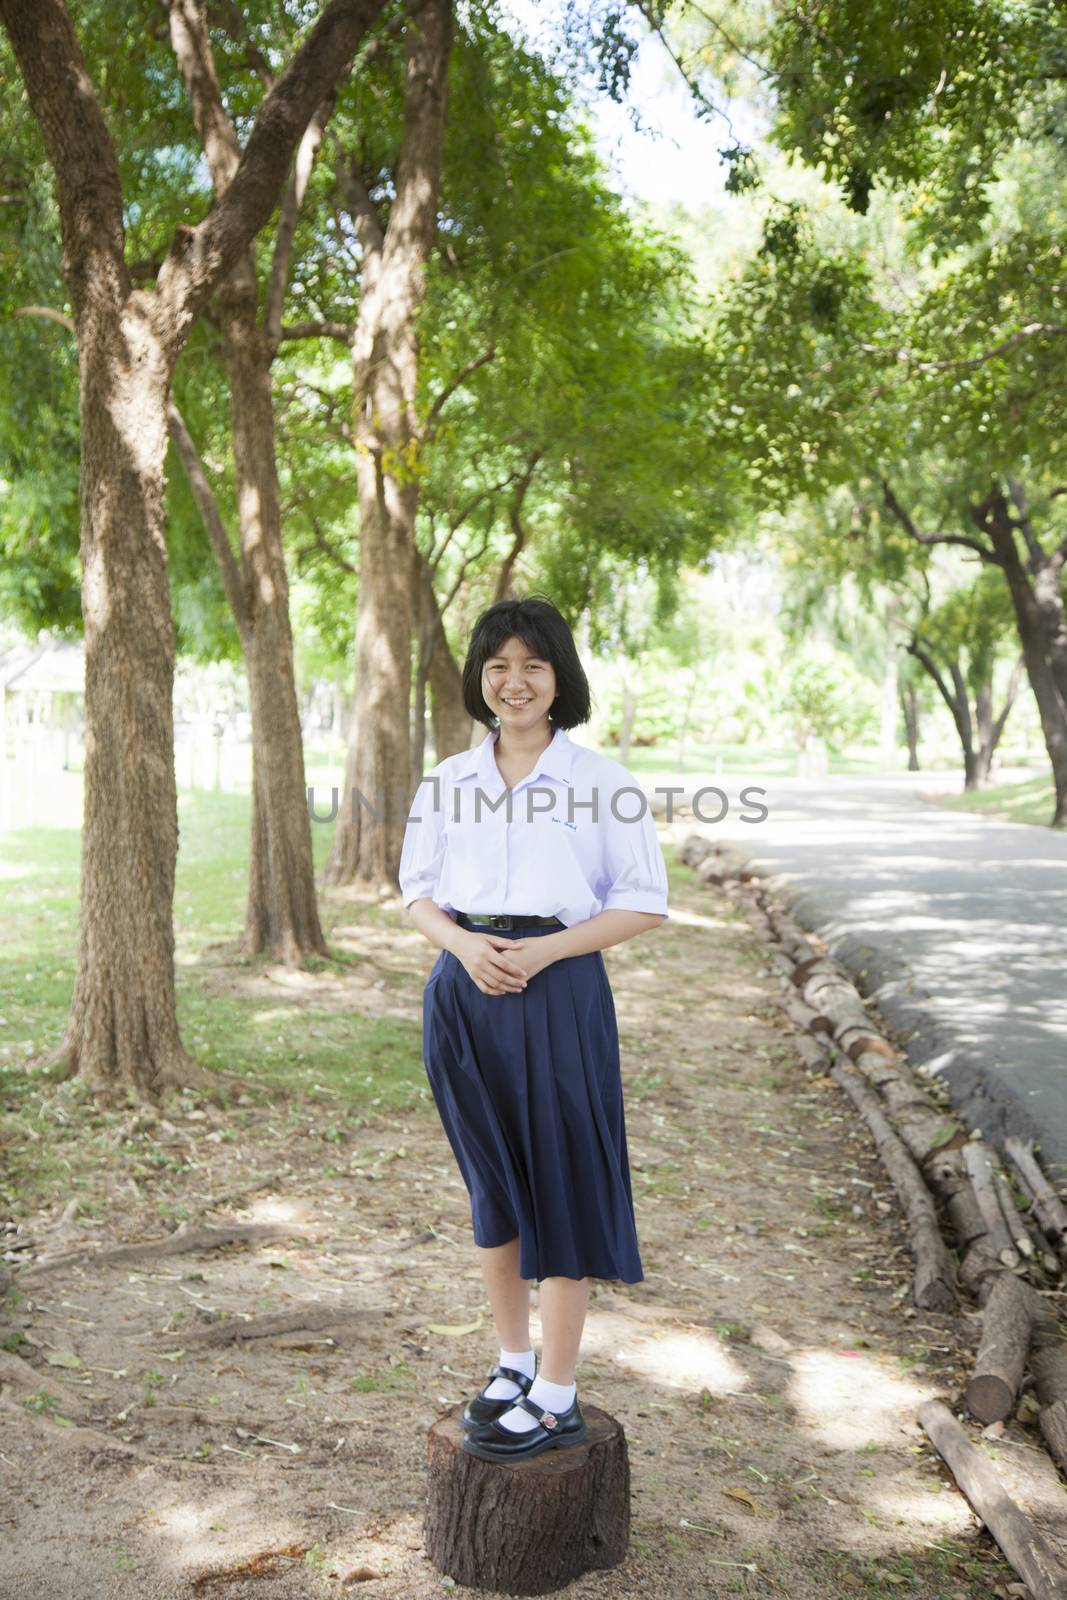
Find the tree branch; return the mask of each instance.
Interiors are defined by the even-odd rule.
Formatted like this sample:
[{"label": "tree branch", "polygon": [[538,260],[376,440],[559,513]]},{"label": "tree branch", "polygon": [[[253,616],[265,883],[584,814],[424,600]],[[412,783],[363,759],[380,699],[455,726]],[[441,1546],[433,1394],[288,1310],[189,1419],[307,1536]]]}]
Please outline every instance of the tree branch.
[{"label": "tree branch", "polygon": [[168,0],[171,42],[186,88],[195,124],[208,164],[216,199],[224,194],[238,170],[241,154],[236,132],[224,106],[210,41],[204,0]]},{"label": "tree branch", "polygon": [[992,730],[991,742],[994,748],[999,742],[1006,721],[1016,697],[1025,661],[1025,652],[1020,652],[1014,664],[1002,711],[995,721]]},{"label": "tree branch", "polygon": [[963,535],[936,534],[926,535],[920,532],[913,520],[897,499],[888,480],[882,480],[884,502],[887,508],[913,538],[922,545],[950,544],[964,547],[976,552],[986,564],[1001,566],[1000,561],[991,549],[977,540]]},{"label": "tree branch", "polygon": [[312,529],[313,541],[312,546],[296,551],[298,564],[302,566],[308,557],[315,551],[321,552],[333,564],[342,570],[353,574],[357,574],[357,567],[343,556],[324,536],[318,518],[312,513],[308,513]]},{"label": "tree branch", "polygon": [[674,65],[693,98],[708,111],[721,118],[725,122],[730,133],[739,147],[740,142],[731,119],[727,112],[710,100],[699,86],[690,77],[683,63],[667,40],[664,28],[649,5],[639,0],[635,0],[636,10],[641,14],[650,30],[658,37],[663,48]]},{"label": "tree branch", "polygon": [[242,638],[246,638],[250,623],[241,567],[233,553],[217,501],[206,475],[202,461],[186,425],[176,405],[171,400],[168,410],[169,434],[182,464],[218,564],[228,602]]},{"label": "tree branch", "polygon": [[479,368],[495,359],[496,352],[494,344],[491,339],[488,346],[482,354],[472,359],[461,368],[438,395],[429,409],[422,431],[423,442],[430,442],[435,435],[437,419],[448,400],[463,384],[470,375]]},{"label": "tree branch", "polygon": [[764,79],[780,79],[780,74],[744,50],[741,46],[726,30],[724,26],[707,12],[694,0],[689,0],[689,7],[712,29],[720,35],[730,50],[755,67]]},{"label": "tree branch", "polygon": [[50,320],[62,326],[72,333],[76,333],[76,327],[73,319],[67,314],[51,308],[32,305],[16,308],[13,314],[17,317],[30,317]]},{"label": "tree branch", "polygon": [[905,646],[906,651],[915,656],[935,683],[959,728],[959,704],[945,682],[929,650],[916,635]]},{"label": "tree branch", "polygon": [[[198,226],[180,229],[157,278],[156,299],[171,343],[178,345],[203,305],[273,211],[292,156],[307,124],[341,70],[384,7],[386,0],[331,0],[308,37],[264,99],[231,183]],[[0,0],[6,10],[23,11],[20,0]]]},{"label": "tree branch", "polygon": [[508,509],[509,524],[512,532],[512,545],[502,563],[498,576],[494,599],[499,600],[506,597],[515,565],[526,540],[526,533],[522,521],[522,508],[538,464],[545,452],[542,446],[532,452],[518,481]]},{"label": "tree branch", "polygon": [[276,350],[281,338],[281,322],[296,226],[313,166],[321,144],[327,122],[335,106],[335,94],[332,89],[330,94],[318,108],[309,122],[300,141],[286,188],[275,238],[275,243],[265,301],[264,330],[272,355]]},{"label": "tree branch", "polygon": [[[520,477],[520,469],[514,469],[503,479],[496,483],[485,486],[471,494],[457,512],[449,510],[447,518],[448,527],[441,548],[435,551],[433,547],[437,536],[431,542],[431,550],[426,559],[432,574],[436,571],[454,535],[469,519],[478,506],[487,500],[493,500]],[[428,513],[431,519],[431,529],[433,525],[432,513]]]},{"label": "tree branch", "polygon": [[[906,349],[899,349],[895,352],[898,359],[911,365],[919,371],[931,373],[940,371],[970,369],[992,360],[1005,353],[1024,340],[1039,335],[1061,336],[1067,334],[1067,325],[1051,323],[1033,322],[1022,327],[995,347],[974,357],[945,359],[937,361],[922,359]],[[868,351],[875,350],[884,353],[887,347],[865,345],[860,347]]]},{"label": "tree branch", "polygon": [[354,332],[352,325],[330,320],[308,321],[281,327],[278,333],[278,342],[293,341],[314,338],[323,338],[334,339],[350,347]]},{"label": "tree branch", "polygon": [[211,9],[232,41],[243,47],[245,64],[258,76],[266,91],[272,87],[276,77],[266,57],[249,35],[246,16],[235,0],[212,0]]},{"label": "tree branch", "polygon": [[1018,526],[1023,533],[1031,561],[1031,571],[1035,574],[1040,571],[1046,559],[1046,554],[1033,529],[1024,486],[1019,479],[1009,475],[1007,480],[1010,495],[1018,513]]},{"label": "tree branch", "polygon": [[365,182],[358,157],[353,154],[341,162],[338,175],[343,206],[348,212],[355,226],[364,257],[379,254],[384,245],[384,232],[380,218]]}]

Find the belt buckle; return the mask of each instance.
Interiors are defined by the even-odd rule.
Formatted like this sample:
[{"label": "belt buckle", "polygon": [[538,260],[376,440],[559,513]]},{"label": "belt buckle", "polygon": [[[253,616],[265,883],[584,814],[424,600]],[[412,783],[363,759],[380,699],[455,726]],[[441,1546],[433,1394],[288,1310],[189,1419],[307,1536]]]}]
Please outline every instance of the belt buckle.
[{"label": "belt buckle", "polygon": [[513,926],[513,918],[512,914],[494,914],[491,918],[491,925],[495,928],[499,928],[511,930]]}]

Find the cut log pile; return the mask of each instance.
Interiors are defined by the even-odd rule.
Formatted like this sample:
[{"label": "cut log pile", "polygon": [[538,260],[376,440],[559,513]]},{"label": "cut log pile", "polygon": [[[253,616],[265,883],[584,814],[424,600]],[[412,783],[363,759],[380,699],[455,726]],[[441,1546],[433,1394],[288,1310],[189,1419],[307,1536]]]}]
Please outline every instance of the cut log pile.
[{"label": "cut log pile", "polygon": [[[1013,1167],[1020,1205],[999,1152],[964,1126],[881,1030],[848,974],[803,930],[737,855],[695,833],[680,847],[679,858],[702,882],[727,894],[766,941],[768,961],[782,988],[782,1007],[798,1027],[797,1049],[809,1071],[827,1075],[843,1089],[868,1128],[897,1195],[906,1223],[913,1260],[912,1296],[916,1305],[930,1311],[955,1312],[966,1294],[982,1308],[982,1330],[972,1375],[959,1402],[983,1426],[1011,1416],[1025,1387],[1033,1384],[1041,1433],[1060,1472],[1067,1477],[1067,1349],[1051,1302],[1062,1293],[1067,1249],[1067,1210],[1029,1148],[1013,1136],[1004,1140],[1003,1154]],[[1037,1600],[1067,1597],[1067,1568],[997,1481],[994,1469],[940,1401],[920,1407],[918,1419],[977,1513]]]}]

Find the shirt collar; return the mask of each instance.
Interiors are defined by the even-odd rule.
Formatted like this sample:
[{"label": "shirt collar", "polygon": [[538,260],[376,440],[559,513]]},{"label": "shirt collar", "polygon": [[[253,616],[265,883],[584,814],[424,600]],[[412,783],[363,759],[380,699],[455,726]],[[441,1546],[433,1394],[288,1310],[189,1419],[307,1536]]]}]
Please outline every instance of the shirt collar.
[{"label": "shirt collar", "polygon": [[[475,775],[484,783],[503,782],[495,758],[494,747],[499,738],[499,729],[493,729],[479,744],[468,751],[453,773],[453,782]],[[538,767],[529,775],[534,778],[543,775],[570,785],[575,746],[562,728],[556,728],[551,742],[539,758]]]}]

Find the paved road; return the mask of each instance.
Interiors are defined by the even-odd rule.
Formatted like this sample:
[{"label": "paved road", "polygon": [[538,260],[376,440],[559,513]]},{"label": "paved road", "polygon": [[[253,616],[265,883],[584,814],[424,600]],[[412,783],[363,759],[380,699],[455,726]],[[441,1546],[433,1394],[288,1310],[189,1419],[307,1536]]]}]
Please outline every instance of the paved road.
[{"label": "paved road", "polygon": [[[797,921],[824,936],[834,956],[850,969],[863,993],[872,995],[912,1059],[940,1078],[961,1115],[996,1145],[1007,1132],[1039,1141],[1043,1162],[1061,1182],[1067,1177],[1067,834],[958,813],[923,800],[922,793],[960,788],[950,774],[761,781],[770,816],[756,826],[742,823],[737,802],[724,822],[704,829],[708,836],[736,847],[783,892]],[[720,783],[732,800],[745,783]]]}]

